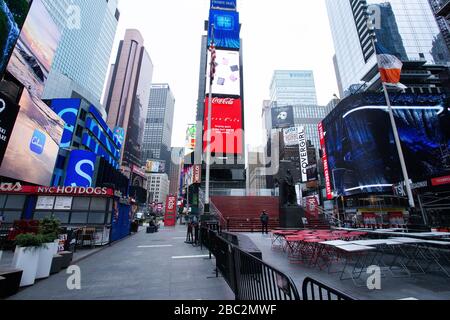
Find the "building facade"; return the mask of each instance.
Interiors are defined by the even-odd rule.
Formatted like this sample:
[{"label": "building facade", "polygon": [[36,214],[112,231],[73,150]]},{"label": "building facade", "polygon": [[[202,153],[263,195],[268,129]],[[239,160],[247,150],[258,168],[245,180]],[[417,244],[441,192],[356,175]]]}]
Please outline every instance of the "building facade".
[{"label": "building facade", "polygon": [[432,9],[436,17],[438,25],[444,38],[448,48],[450,49],[450,12],[450,0],[429,0]]},{"label": "building facade", "polygon": [[[44,99],[59,98],[71,98],[71,88],[66,86],[59,86],[62,76],[67,77],[66,84],[70,81],[75,85],[82,88],[85,98],[100,108],[100,100],[103,90],[114,40],[120,15],[117,0],[95,0],[91,1],[81,0],[62,0],[58,1],[50,0],[43,0],[45,5],[63,32],[59,46],[56,52],[52,69],[49,75],[44,94]],[[104,114],[104,110],[99,110]]]},{"label": "building facade", "polygon": [[149,195],[148,200],[149,203],[153,202],[158,203],[165,203],[166,198],[169,194],[169,178],[167,174],[150,174],[147,178],[147,190]]},{"label": "building facade", "polygon": [[424,62],[429,65],[448,64],[450,55],[429,3],[428,0],[415,0],[413,6],[409,0],[392,0],[388,2],[377,0],[349,0],[339,1],[327,0],[326,2],[336,54],[336,61],[338,73],[338,77],[341,81],[345,95],[349,94],[348,88],[365,83],[368,88],[379,81],[376,58],[367,21],[367,13],[365,9],[368,5],[375,5],[379,14],[380,28],[376,30],[376,35],[379,42],[390,51],[406,62]]},{"label": "building facade", "polygon": [[177,196],[181,194],[180,190],[181,182],[181,175],[183,167],[183,163],[185,151],[185,148],[179,147],[171,148],[171,157],[172,159],[170,167],[169,178],[170,181],[169,192],[172,195],[177,195]]},{"label": "building facade", "polygon": [[299,104],[312,105],[317,104],[317,99],[314,76],[313,71],[293,70],[276,70],[273,75],[270,87],[270,94],[272,103],[276,101],[278,106],[283,106]]},{"label": "building facade", "polygon": [[153,64],[147,51],[144,46],[144,41],[139,31],[132,29],[128,29],[125,34],[125,38],[120,43],[116,61],[111,71],[104,102],[108,116],[107,121],[109,127],[121,130],[123,134],[124,146],[122,150],[121,159],[122,166],[131,168],[133,165],[142,166],[142,147],[148,107],[147,103],[150,98],[150,90],[153,73]]},{"label": "building facade", "polygon": [[175,99],[170,87],[168,84],[152,84],[150,98],[147,105],[148,110],[147,115],[144,133],[143,144],[142,161],[145,162],[150,159],[158,159],[166,162],[166,173],[170,174],[171,154],[171,149],[173,122],[174,117]]}]

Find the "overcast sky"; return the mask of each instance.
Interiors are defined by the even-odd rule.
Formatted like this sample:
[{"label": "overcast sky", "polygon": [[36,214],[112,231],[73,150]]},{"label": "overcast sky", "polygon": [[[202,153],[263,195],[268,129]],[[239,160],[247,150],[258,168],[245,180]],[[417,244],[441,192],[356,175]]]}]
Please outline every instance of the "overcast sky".
[{"label": "overcast sky", "polygon": [[[244,42],[244,83],[245,97],[246,143],[254,146],[261,145],[262,131],[261,115],[262,101],[269,98],[270,80],[275,69],[314,70],[319,103],[325,105],[330,101],[334,93],[338,93],[332,59],[334,51],[325,4],[325,0],[238,0],[238,9],[242,26],[241,37]],[[155,68],[153,78],[154,83],[169,83],[176,99],[176,104],[172,146],[184,146],[187,123],[195,123],[195,117],[198,92],[201,35],[203,34],[204,21],[208,19],[208,13],[210,0],[119,0],[121,15],[111,61],[115,60],[119,41],[124,38],[125,28],[135,28],[141,32],[145,40],[145,45],[152,59]]]}]

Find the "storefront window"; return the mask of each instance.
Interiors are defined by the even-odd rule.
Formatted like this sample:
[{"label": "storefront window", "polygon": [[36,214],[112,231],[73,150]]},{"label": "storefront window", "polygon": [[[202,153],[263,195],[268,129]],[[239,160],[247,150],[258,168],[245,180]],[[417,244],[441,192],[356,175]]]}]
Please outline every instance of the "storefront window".
[{"label": "storefront window", "polygon": [[93,213],[92,211],[89,215],[88,223],[91,224],[104,224],[105,222],[105,213]]},{"label": "storefront window", "polygon": [[70,223],[73,224],[86,224],[87,222],[88,214],[87,210],[86,212],[74,212],[72,213]]},{"label": "storefront window", "polygon": [[105,198],[92,198],[91,203],[90,210],[93,211],[105,211],[106,209],[106,205],[107,199]]},{"label": "storefront window", "polygon": [[52,212],[38,211],[36,213],[35,211],[34,218],[32,219],[37,220],[43,220],[45,218],[50,218],[52,216]]},{"label": "storefront window", "polygon": [[71,212],[55,212],[54,214],[54,218],[60,221],[60,223],[65,224],[69,223],[70,213]]},{"label": "storefront window", "polygon": [[27,196],[21,195],[9,195],[6,202],[6,206],[5,209],[23,209],[26,197]]},{"label": "storefront window", "polygon": [[7,223],[14,223],[14,221],[22,219],[21,218],[22,212],[20,211],[11,211],[7,212],[4,212],[4,222]]},{"label": "storefront window", "polygon": [[6,199],[7,196],[5,195],[0,195],[0,208],[1,210],[4,206]]},{"label": "storefront window", "polygon": [[84,210],[88,211],[89,210],[90,198],[86,197],[77,197],[73,199],[73,203],[72,208],[74,210]]}]

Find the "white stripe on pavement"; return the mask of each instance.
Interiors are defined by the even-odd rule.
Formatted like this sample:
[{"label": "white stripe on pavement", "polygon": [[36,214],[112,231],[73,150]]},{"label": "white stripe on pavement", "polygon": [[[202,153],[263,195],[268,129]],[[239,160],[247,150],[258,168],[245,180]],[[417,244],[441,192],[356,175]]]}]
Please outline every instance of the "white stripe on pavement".
[{"label": "white stripe on pavement", "polygon": [[173,247],[173,245],[141,245],[143,246],[138,246],[138,248],[160,248],[169,247]]},{"label": "white stripe on pavement", "polygon": [[204,258],[209,257],[209,255],[193,255],[191,256],[173,256],[172,259],[187,259]]}]

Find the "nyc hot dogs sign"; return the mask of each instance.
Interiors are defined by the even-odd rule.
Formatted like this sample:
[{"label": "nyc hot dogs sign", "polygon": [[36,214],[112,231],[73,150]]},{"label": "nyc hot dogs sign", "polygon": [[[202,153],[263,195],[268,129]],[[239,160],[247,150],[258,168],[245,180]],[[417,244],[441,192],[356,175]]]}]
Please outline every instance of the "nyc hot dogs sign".
[{"label": "nyc hot dogs sign", "polygon": [[15,194],[13,193],[22,194],[49,195],[61,195],[84,196],[114,196],[114,190],[109,188],[103,187],[70,187],[72,186],[64,187],[56,187],[34,186],[23,186],[19,183],[0,183],[0,193]]}]

